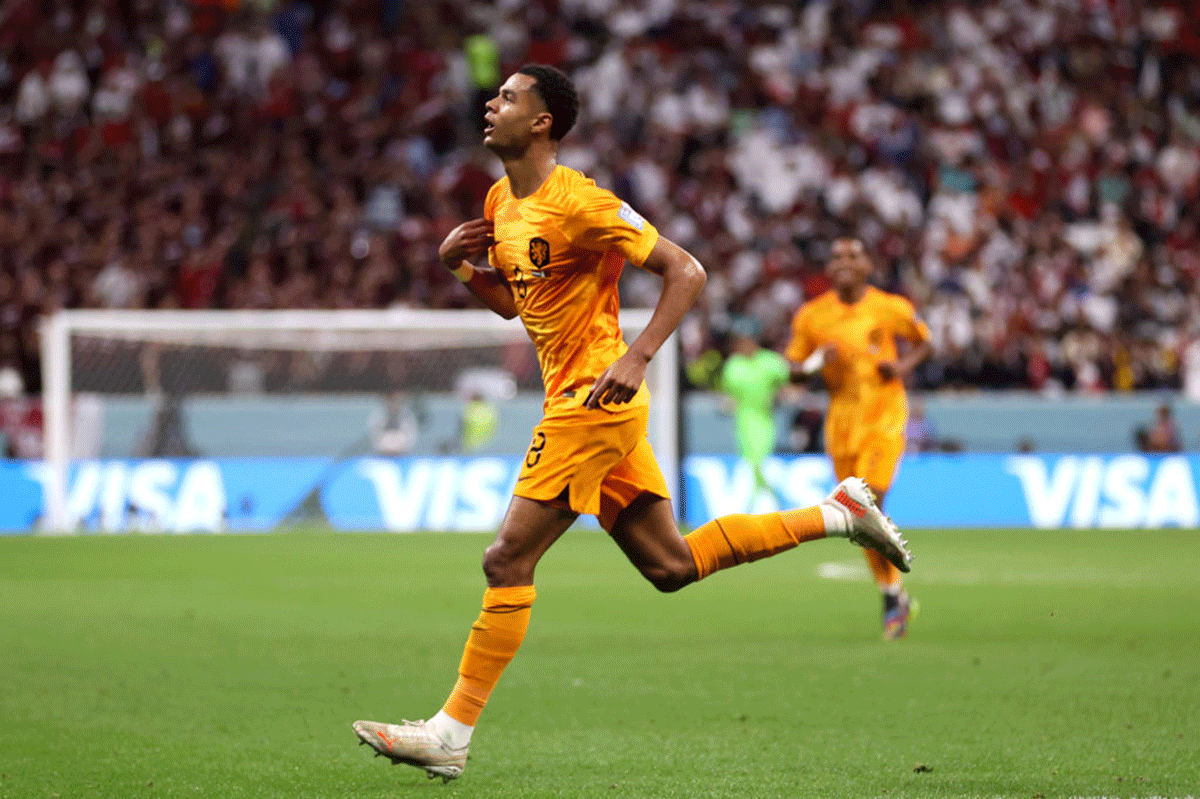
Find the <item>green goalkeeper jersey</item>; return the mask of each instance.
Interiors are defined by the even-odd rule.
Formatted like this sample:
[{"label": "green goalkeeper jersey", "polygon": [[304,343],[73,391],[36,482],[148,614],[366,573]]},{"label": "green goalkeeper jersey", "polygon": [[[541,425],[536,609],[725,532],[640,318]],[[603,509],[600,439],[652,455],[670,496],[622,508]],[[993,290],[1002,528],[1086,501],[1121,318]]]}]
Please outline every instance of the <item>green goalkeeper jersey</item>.
[{"label": "green goalkeeper jersey", "polygon": [[789,380],[790,368],[786,359],[772,350],[761,348],[751,355],[733,354],[725,361],[718,387],[734,401],[735,430],[743,455],[752,460],[759,460],[772,452],[775,439],[774,404],[776,394]]}]

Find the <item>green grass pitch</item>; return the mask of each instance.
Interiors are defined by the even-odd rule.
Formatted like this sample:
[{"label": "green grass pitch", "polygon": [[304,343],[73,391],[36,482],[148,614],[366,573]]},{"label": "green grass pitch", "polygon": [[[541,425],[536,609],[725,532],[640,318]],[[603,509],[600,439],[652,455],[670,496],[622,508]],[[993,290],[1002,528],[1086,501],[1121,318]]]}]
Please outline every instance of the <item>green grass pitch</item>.
[{"label": "green grass pitch", "polygon": [[776,558],[729,571],[669,597],[653,592],[601,533],[573,529],[540,565],[531,631],[484,713],[463,778],[445,786],[406,766],[393,767],[355,744],[351,721],[426,717],[436,711],[449,688],[483,588],[478,559],[491,536],[301,533],[243,536],[0,537],[0,797],[355,797],[1200,797],[1200,531],[908,531],[917,559],[907,585],[922,607],[904,642],[879,641],[878,599],[855,550],[843,541],[818,541]]}]

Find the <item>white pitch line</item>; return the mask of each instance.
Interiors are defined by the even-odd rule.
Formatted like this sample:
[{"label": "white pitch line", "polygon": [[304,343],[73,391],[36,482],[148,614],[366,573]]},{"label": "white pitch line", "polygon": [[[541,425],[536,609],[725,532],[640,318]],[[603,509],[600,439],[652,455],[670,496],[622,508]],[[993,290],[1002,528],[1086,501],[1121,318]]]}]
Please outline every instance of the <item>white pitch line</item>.
[{"label": "white pitch line", "polygon": [[822,579],[856,581],[869,577],[869,571],[860,560],[851,562],[846,561],[838,562],[827,562],[819,564],[816,569],[816,575]]},{"label": "white pitch line", "polygon": [[[1005,585],[1028,586],[1084,585],[1113,586],[1163,586],[1163,576],[1146,573],[1118,573],[1096,569],[1030,570],[985,572],[972,570],[954,570],[922,569],[918,566],[913,572],[912,579],[922,583],[961,586]],[[818,564],[815,570],[816,576],[822,579],[849,581],[871,579],[871,574],[861,561],[832,561]]]}]

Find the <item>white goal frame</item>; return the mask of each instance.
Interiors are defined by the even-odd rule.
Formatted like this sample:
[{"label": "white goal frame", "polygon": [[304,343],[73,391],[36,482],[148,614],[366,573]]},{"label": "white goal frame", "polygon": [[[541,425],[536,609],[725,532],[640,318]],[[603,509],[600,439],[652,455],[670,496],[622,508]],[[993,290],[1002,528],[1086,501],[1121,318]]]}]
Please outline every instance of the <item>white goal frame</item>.
[{"label": "white goal frame", "polygon": [[[425,309],[224,311],[124,310],[60,310],[42,321],[41,334],[45,460],[43,532],[68,532],[67,485],[71,457],[72,335],[85,334],[125,340],[186,344],[235,345],[250,343],[266,350],[275,347],[298,348],[306,339],[318,348],[349,350],[357,347],[342,342],[355,335],[361,349],[422,349],[454,343],[482,345],[528,339],[519,319],[506,320],[487,310],[429,310]],[[651,362],[646,378],[656,398],[652,403],[648,435],[663,473],[674,492],[673,504],[678,514],[681,496],[679,352],[677,334],[672,334]],[[628,341],[649,323],[651,309],[622,309],[620,319]]]}]

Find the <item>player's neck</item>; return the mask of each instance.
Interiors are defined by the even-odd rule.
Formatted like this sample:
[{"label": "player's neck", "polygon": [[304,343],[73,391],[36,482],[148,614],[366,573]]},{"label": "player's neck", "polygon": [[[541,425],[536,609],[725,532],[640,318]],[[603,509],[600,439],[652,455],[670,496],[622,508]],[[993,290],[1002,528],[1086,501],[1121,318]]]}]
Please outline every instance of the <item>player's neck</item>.
[{"label": "player's neck", "polygon": [[536,192],[557,167],[557,152],[554,146],[540,146],[536,143],[531,145],[519,156],[503,160],[504,169],[509,180],[510,191],[516,199],[522,199]]},{"label": "player's neck", "polygon": [[866,283],[861,285],[842,288],[840,287],[836,289],[837,294],[841,302],[847,305],[853,305],[864,297],[868,287]]}]

